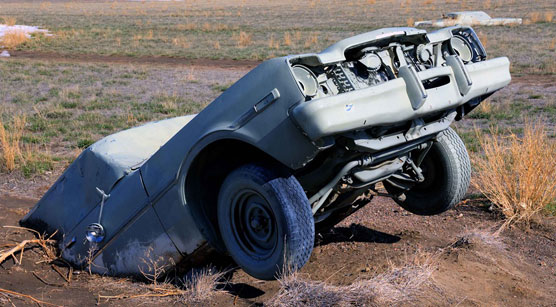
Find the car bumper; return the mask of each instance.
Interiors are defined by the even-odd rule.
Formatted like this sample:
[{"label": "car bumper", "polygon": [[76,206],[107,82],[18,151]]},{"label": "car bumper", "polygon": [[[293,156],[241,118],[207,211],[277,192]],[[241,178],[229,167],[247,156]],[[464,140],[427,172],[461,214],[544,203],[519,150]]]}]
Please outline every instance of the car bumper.
[{"label": "car bumper", "polygon": [[[420,72],[410,71],[400,72],[401,77],[378,85],[359,90],[313,100],[301,103],[292,110],[293,118],[310,139],[315,140],[327,136],[368,127],[389,125],[421,117],[441,111],[451,109],[464,104],[474,98],[499,90],[510,82],[509,61],[507,57],[502,57],[466,65],[459,64],[453,60],[448,66],[436,67]],[[421,81],[442,76],[447,80],[445,84],[432,88],[424,89]]]}]

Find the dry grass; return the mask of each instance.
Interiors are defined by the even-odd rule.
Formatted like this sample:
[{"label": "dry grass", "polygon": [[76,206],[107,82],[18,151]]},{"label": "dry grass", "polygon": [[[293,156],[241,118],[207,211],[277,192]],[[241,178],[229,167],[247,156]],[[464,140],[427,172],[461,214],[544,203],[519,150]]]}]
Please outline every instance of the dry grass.
[{"label": "dry grass", "polygon": [[291,34],[289,32],[285,32],[284,34],[284,38],[283,41],[285,46],[292,46],[293,44]]},{"label": "dry grass", "polygon": [[479,39],[484,47],[487,48],[488,42],[488,37],[484,32],[480,31],[479,31],[478,35],[477,33]]},{"label": "dry grass", "polygon": [[308,280],[301,274],[296,272],[284,275],[278,279],[281,286],[279,292],[267,303],[272,306],[389,306],[401,304],[416,300],[429,282],[434,269],[430,255],[420,260],[416,260],[400,267],[393,267],[388,271],[367,280],[360,280],[346,286],[334,286],[321,281]]},{"label": "dry grass", "polygon": [[[138,289],[135,285],[133,288],[127,287],[122,294],[114,295],[103,295],[99,293],[97,297],[99,304],[115,300],[132,299],[161,298],[168,297],[172,299],[174,303],[182,303],[189,306],[204,306],[209,304],[215,296],[220,293],[219,286],[222,279],[225,273],[211,269],[206,268],[192,274],[189,278],[179,279],[175,282],[166,280],[165,282],[154,284],[141,285]],[[118,288],[121,288],[122,284],[118,283]]]},{"label": "dry grass", "polygon": [[478,134],[479,141],[485,156],[478,156],[474,160],[478,175],[473,183],[503,214],[506,220],[502,228],[510,224],[523,222],[528,225],[543,208],[556,200],[556,143],[548,138],[543,123],[526,123],[522,137],[512,133],[503,139],[497,130],[493,130],[491,136]]},{"label": "dry grass", "polygon": [[547,22],[552,22],[554,17],[554,12],[545,12],[544,15],[544,21]]},{"label": "dry grass", "polygon": [[172,44],[176,46],[178,46],[184,49],[186,49],[190,47],[190,44],[188,40],[185,36],[180,36],[182,37],[177,37],[172,39]]},{"label": "dry grass", "polygon": [[414,27],[415,23],[415,19],[413,17],[409,17],[406,21],[407,26],[410,27]]},{"label": "dry grass", "polygon": [[28,177],[33,174],[42,172],[53,169],[54,160],[46,146],[42,147],[35,145],[30,145],[22,146],[21,141],[27,121],[26,116],[15,115],[11,121],[5,125],[0,118],[0,171],[4,171],[10,173],[17,169],[22,172],[24,176]]},{"label": "dry grass", "polygon": [[554,12],[548,11],[544,12],[534,11],[536,12],[531,12],[528,19],[526,20],[525,24],[544,23],[549,23],[553,21],[554,16]]},{"label": "dry grass", "polygon": [[145,257],[141,259],[143,264],[139,268],[140,271],[145,278],[151,282],[152,282],[155,287],[158,285],[158,280],[166,273],[168,269],[174,266],[175,264],[173,260],[167,261],[164,257],[160,256],[156,258],[154,256],[154,252],[152,247],[149,247],[145,253]]},{"label": "dry grass", "polygon": [[243,48],[247,47],[248,46],[252,43],[252,35],[247,33],[243,31],[242,30],[236,38],[237,43],[238,47]]},{"label": "dry grass", "polygon": [[1,148],[0,153],[0,162],[2,162],[2,166],[9,172],[13,171],[16,167],[16,159],[23,157],[20,146],[20,140],[25,126],[26,120],[26,116],[14,116],[12,124],[8,126],[8,129],[5,128],[3,123],[0,118],[0,144]]},{"label": "dry grass", "polygon": [[[6,295],[6,302],[5,306],[8,306],[7,302],[9,302],[11,306],[16,306],[9,298],[10,296],[14,296],[19,298],[22,299],[28,299],[39,306],[47,305],[48,306],[58,306],[58,305],[50,303],[37,299],[32,296],[14,291],[0,288],[0,293]],[[4,303],[5,302],[1,301],[0,302]]]},{"label": "dry grass", "polygon": [[0,45],[4,46],[5,48],[12,49],[28,41],[30,39],[29,38],[25,32],[20,30],[14,29],[13,30],[9,30],[5,32],[4,37],[3,35],[0,39]]},{"label": "dry grass", "polygon": [[273,34],[271,34],[271,36],[268,42],[268,48],[273,49],[279,49],[280,47],[280,43],[277,41],[275,39]]},{"label": "dry grass", "polygon": [[16,18],[14,17],[9,17],[5,16],[3,17],[4,23],[5,25],[10,26],[14,26],[16,23]]},{"label": "dry grass", "polygon": [[208,268],[206,268],[192,274],[191,278],[182,281],[186,290],[180,298],[180,301],[187,305],[205,305],[213,299],[215,295],[219,293],[219,285],[225,273]]},{"label": "dry grass", "polygon": [[318,42],[318,38],[319,34],[318,33],[314,33],[310,35],[309,35],[306,41],[305,42],[304,47],[306,48],[310,48],[316,46]]}]

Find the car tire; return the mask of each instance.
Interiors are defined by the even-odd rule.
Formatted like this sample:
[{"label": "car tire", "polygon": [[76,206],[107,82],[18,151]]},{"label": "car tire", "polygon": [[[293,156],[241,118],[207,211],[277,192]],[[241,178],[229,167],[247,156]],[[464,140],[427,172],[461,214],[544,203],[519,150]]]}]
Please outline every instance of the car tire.
[{"label": "car tire", "polygon": [[449,128],[439,134],[420,166],[422,168],[425,181],[418,183],[406,192],[402,191],[392,185],[387,181],[383,182],[386,189],[390,194],[401,195],[393,198],[401,207],[413,213],[420,215],[435,215],[447,211],[461,201],[468,189],[470,182],[471,167],[468,153],[463,142],[453,129]]},{"label": "car tire", "polygon": [[231,172],[224,181],[219,192],[217,213],[219,227],[222,239],[229,254],[244,271],[255,278],[267,280],[275,279],[282,272],[290,272],[300,269],[308,260],[313,249],[315,232],[313,216],[307,197],[303,189],[295,177],[279,168],[266,165],[250,164],[239,167]]}]

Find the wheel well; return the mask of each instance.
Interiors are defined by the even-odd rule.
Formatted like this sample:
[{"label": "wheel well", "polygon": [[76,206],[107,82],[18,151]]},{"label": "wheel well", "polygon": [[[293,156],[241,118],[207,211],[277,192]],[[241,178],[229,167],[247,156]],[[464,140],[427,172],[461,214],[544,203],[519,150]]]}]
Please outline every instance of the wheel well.
[{"label": "wheel well", "polygon": [[219,231],[216,211],[217,205],[217,199],[221,185],[228,174],[235,169],[242,165],[255,162],[285,166],[269,155],[254,146],[239,140],[225,139],[210,144],[201,150],[189,167],[185,181],[185,195],[186,201],[197,224],[200,230],[212,246],[221,251],[225,250]]}]

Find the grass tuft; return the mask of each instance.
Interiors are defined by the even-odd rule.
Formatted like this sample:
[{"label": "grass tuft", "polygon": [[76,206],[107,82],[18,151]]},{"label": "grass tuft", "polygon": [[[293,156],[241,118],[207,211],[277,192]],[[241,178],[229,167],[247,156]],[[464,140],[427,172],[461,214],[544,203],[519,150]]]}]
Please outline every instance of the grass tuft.
[{"label": "grass tuft", "polygon": [[237,39],[236,37],[238,47],[243,48],[247,47],[248,46],[252,43],[252,35],[247,33],[243,31],[241,31],[237,37]]},{"label": "grass tuft", "polygon": [[22,136],[26,121],[26,116],[14,116],[13,121],[8,127],[8,129],[5,128],[3,123],[0,118],[0,143],[1,147],[0,156],[0,161],[2,162],[2,166],[9,172],[13,171],[16,167],[16,159],[22,157],[22,154],[20,146],[20,141]]},{"label": "grass tuft", "polygon": [[278,279],[281,287],[278,293],[267,303],[271,306],[373,306],[387,306],[398,305],[416,300],[429,282],[434,269],[432,262],[433,257],[427,256],[421,260],[413,261],[401,267],[393,267],[388,271],[367,280],[360,280],[345,286],[337,286],[318,281],[307,280],[302,274],[297,272],[286,274]]},{"label": "grass tuft", "polygon": [[0,39],[0,45],[3,45],[5,48],[12,49],[28,41],[30,39],[29,38],[25,32],[20,30],[14,29],[5,32],[4,37],[3,35]]},{"label": "grass tuft", "polygon": [[215,295],[219,293],[219,286],[224,276],[225,272],[218,271],[210,268],[205,268],[192,274],[191,278],[182,281],[186,290],[181,297],[182,302],[187,305],[204,305],[210,302]]},{"label": "grass tuft", "polygon": [[14,26],[16,23],[16,18],[14,17],[9,17],[5,16],[3,17],[4,23],[5,25],[10,26]]},{"label": "grass tuft", "polygon": [[526,123],[523,132],[523,136],[519,136],[511,132],[509,136],[502,138],[497,130],[493,130],[490,135],[477,134],[484,155],[474,158],[475,165],[479,174],[473,183],[502,213],[507,218],[502,228],[514,223],[524,223],[528,225],[541,211],[555,201],[556,197],[556,143],[547,136],[544,124],[538,123]]}]

